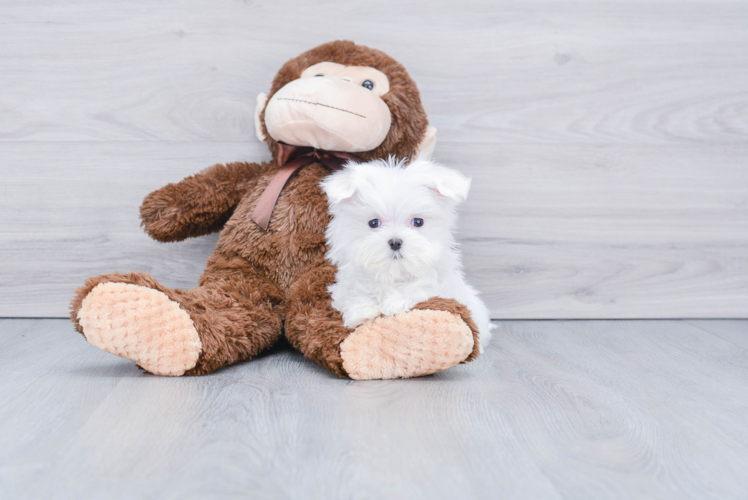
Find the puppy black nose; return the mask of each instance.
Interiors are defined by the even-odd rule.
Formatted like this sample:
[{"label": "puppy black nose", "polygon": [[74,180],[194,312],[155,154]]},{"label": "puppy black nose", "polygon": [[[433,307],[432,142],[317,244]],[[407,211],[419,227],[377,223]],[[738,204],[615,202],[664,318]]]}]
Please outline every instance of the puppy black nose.
[{"label": "puppy black nose", "polygon": [[400,239],[389,239],[388,243],[390,247],[393,251],[396,251],[400,249],[402,245],[402,240]]}]

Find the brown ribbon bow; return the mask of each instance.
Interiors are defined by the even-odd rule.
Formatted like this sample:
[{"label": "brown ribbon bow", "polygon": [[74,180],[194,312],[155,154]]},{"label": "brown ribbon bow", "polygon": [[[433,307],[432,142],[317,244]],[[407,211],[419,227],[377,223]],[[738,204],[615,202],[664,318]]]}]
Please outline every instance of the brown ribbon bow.
[{"label": "brown ribbon bow", "polygon": [[312,147],[302,147],[278,143],[279,147],[277,162],[281,168],[271,180],[260,197],[251,218],[264,230],[267,230],[273,210],[283,188],[293,173],[305,166],[317,162],[332,170],[340,169],[345,160],[361,161],[359,157],[350,153],[319,150]]}]

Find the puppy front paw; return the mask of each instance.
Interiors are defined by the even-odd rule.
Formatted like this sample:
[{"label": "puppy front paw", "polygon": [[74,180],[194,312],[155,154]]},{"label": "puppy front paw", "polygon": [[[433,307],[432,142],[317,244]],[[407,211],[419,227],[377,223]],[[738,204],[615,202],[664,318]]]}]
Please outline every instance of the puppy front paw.
[{"label": "puppy front paw", "polygon": [[354,329],[365,323],[378,317],[382,314],[378,307],[374,306],[367,307],[360,307],[352,309],[343,313],[344,326],[350,329]]}]

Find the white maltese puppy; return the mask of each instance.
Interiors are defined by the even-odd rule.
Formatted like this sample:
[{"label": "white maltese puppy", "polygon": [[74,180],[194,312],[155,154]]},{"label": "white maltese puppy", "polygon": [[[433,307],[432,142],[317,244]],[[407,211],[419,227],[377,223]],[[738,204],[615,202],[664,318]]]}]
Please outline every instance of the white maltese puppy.
[{"label": "white maltese puppy", "polygon": [[381,315],[390,315],[409,310],[418,303],[432,297],[452,298],[467,306],[478,328],[481,347],[489,345],[492,327],[488,310],[475,289],[466,283],[463,275],[461,257],[452,233],[457,221],[457,205],[466,199],[471,181],[459,172],[420,158],[408,165],[390,158],[361,164],[348,163],[345,168],[328,176],[321,185],[328,197],[332,219],[327,229],[328,259],[338,266],[336,283],[330,286],[334,307],[342,313],[346,327],[352,328]]}]

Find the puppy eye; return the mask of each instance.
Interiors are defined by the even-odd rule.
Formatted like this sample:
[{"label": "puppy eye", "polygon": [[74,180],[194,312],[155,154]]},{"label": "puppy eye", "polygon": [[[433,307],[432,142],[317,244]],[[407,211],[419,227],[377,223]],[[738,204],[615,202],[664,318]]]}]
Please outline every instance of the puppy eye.
[{"label": "puppy eye", "polygon": [[372,90],[374,86],[374,84],[373,82],[369,80],[364,80],[361,85],[366,88],[370,90]]},{"label": "puppy eye", "polygon": [[376,228],[380,226],[381,224],[380,220],[378,219],[373,219],[367,222],[370,228]]},{"label": "puppy eye", "polygon": [[415,218],[412,220],[412,224],[416,227],[420,227],[423,226],[424,222],[423,219],[419,218]]},{"label": "puppy eye", "polygon": [[321,74],[317,74],[317,75],[314,76],[316,77],[322,77],[325,75]]}]

